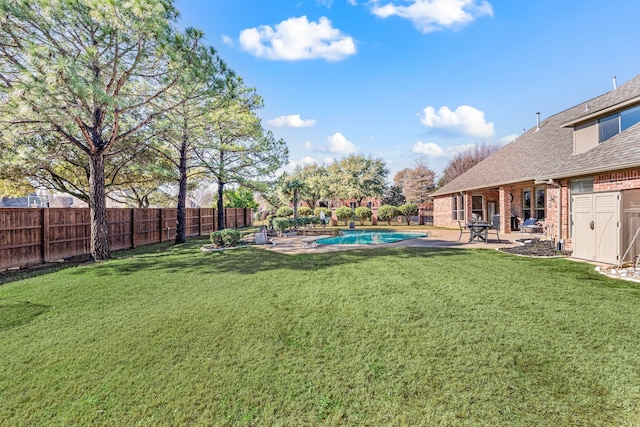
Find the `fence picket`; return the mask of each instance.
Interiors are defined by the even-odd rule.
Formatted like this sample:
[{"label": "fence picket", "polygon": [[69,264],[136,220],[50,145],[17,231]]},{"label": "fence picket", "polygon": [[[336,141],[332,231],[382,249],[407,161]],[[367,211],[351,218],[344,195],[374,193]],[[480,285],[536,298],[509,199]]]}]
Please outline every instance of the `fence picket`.
[{"label": "fence picket", "polygon": [[[89,253],[90,239],[89,209],[83,208],[0,208],[0,270],[37,264]],[[109,239],[112,250],[119,250],[171,240],[172,231],[174,238],[177,225],[177,209],[173,208],[160,209],[122,208],[109,208],[107,211]],[[207,235],[216,229],[216,211],[211,208],[188,208],[187,213],[187,237]],[[224,211],[229,228],[235,228],[251,225],[251,215],[247,216],[247,210],[229,208]],[[243,221],[238,221],[239,211],[243,213]]]}]

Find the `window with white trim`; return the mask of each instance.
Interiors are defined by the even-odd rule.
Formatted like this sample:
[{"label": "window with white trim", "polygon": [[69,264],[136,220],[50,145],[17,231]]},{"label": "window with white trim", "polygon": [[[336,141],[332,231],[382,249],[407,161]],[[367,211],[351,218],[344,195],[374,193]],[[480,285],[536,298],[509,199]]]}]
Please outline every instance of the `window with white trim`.
[{"label": "window with white trim", "polygon": [[465,221],[464,206],[464,195],[461,194],[457,195],[452,195],[452,219],[455,220]]}]

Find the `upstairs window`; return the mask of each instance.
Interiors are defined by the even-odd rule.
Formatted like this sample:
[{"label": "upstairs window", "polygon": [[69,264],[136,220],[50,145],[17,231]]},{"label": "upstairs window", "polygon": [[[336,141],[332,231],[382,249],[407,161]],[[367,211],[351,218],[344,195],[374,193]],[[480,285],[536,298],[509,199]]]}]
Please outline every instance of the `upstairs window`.
[{"label": "upstairs window", "polygon": [[598,120],[599,130],[599,142],[603,142],[634,125],[640,121],[640,106],[637,106],[618,113],[604,117]]}]

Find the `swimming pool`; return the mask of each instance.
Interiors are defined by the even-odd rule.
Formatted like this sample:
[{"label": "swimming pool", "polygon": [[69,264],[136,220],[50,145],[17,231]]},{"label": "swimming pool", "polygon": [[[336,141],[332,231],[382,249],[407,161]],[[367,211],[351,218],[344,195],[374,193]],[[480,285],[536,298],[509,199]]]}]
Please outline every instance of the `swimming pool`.
[{"label": "swimming pool", "polygon": [[391,243],[403,240],[414,239],[427,236],[427,234],[422,232],[390,232],[376,231],[354,230],[343,230],[340,235],[334,237],[330,237],[319,239],[315,242],[319,245],[352,244],[361,244],[365,245],[376,244]]}]

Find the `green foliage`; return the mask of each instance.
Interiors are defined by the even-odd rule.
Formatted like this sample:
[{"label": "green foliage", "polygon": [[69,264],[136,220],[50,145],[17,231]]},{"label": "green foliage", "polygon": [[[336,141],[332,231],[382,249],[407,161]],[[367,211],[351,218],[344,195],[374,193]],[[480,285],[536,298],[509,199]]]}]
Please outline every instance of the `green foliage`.
[{"label": "green foliage", "polygon": [[277,209],[276,216],[281,218],[288,217],[292,216],[294,212],[292,208],[288,206],[283,206]]},{"label": "green foliage", "polygon": [[404,195],[402,193],[402,187],[398,185],[392,185],[386,189],[382,198],[381,201],[383,205],[388,205],[399,206],[405,203],[406,200]]},{"label": "green foliage", "polygon": [[232,208],[244,208],[257,209],[259,205],[254,198],[253,191],[245,187],[239,187],[238,189],[232,190],[224,190],[225,203],[225,207]]},{"label": "green foliage", "polygon": [[279,218],[274,218],[273,222],[273,226],[275,230],[281,232],[287,230],[292,226],[291,221],[287,218],[277,217]]},{"label": "green foliage", "polygon": [[212,244],[216,247],[230,247],[234,246],[238,244],[242,236],[238,230],[234,229],[226,229],[217,231],[210,234],[210,240]]},{"label": "green foliage", "polygon": [[383,205],[378,208],[377,215],[378,219],[385,221],[387,221],[388,225],[391,225],[391,220],[397,217],[399,213],[398,208],[392,205]]},{"label": "green foliage", "polygon": [[405,217],[406,221],[407,221],[407,225],[410,225],[410,220],[412,216],[417,216],[419,213],[419,209],[418,205],[410,203],[407,203],[402,205],[398,207],[398,212]]},{"label": "green foliage", "polygon": [[359,206],[365,198],[381,196],[384,192],[386,179],[389,172],[383,159],[376,159],[359,155],[350,155],[338,161],[330,164],[327,168],[330,178],[332,194],[342,199],[355,199]]},{"label": "green foliage", "polygon": [[307,217],[311,216],[313,212],[312,209],[306,206],[303,206],[298,208],[298,215],[302,217]]},{"label": "green foliage", "polygon": [[358,217],[360,220],[361,225],[364,225],[364,221],[371,218],[372,216],[372,212],[370,208],[364,206],[360,206],[355,208],[354,212],[356,217]]},{"label": "green foliage", "polygon": [[319,217],[321,212],[324,212],[325,216],[325,218],[331,218],[332,212],[330,208],[320,207],[318,207],[314,209],[314,215]]},{"label": "green foliage", "polygon": [[341,206],[336,209],[335,212],[337,218],[344,220],[346,226],[348,220],[352,218],[354,213],[353,211],[354,210],[349,207],[345,206]]},{"label": "green foliage", "polygon": [[123,2],[95,1],[0,1],[0,58],[2,81],[0,85],[0,118],[3,123],[3,138],[21,145],[12,153],[13,160],[25,155],[29,160],[20,172],[32,182],[43,182],[43,187],[91,196],[91,256],[98,260],[109,258],[110,254],[106,213],[106,186],[118,179],[117,175],[142,151],[148,147],[154,122],[184,102],[169,99],[169,90],[195,75],[191,70],[200,61],[202,33],[192,29],[181,33],[176,30],[177,10],[166,0],[138,0]]}]

